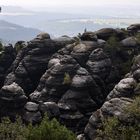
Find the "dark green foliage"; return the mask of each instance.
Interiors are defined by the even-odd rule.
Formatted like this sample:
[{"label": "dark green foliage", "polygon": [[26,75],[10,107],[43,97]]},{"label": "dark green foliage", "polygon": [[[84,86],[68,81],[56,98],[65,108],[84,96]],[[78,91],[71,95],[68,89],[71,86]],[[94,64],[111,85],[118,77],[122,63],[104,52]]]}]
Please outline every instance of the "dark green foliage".
[{"label": "dark green foliage", "polygon": [[9,118],[4,118],[0,124],[0,140],[26,140],[25,137],[25,136],[27,133],[28,129],[22,124],[21,119],[18,118],[16,122],[14,123],[11,122]]},{"label": "dark green foliage", "polygon": [[122,48],[118,38],[114,36],[113,36],[108,39],[106,44],[104,48],[104,51],[112,58],[116,57],[116,56],[119,52],[119,50],[120,52]]},{"label": "dark green foliage", "polygon": [[1,42],[0,43],[0,59],[2,57],[3,53],[3,46]]},{"label": "dark green foliage", "polygon": [[131,59],[127,59],[129,60],[121,64],[120,69],[121,74],[124,75],[128,73],[129,72],[132,65],[132,60]]},{"label": "dark green foliage", "polygon": [[17,53],[23,48],[27,46],[23,43],[25,42],[18,42],[20,43],[16,43],[14,47]]},{"label": "dark green foliage", "polygon": [[50,122],[47,116],[45,116],[43,120],[39,126],[34,127],[30,126],[29,129],[30,130],[29,133],[28,138],[26,139],[31,140],[76,140],[76,137],[75,136],[71,131],[67,130],[67,128],[59,124],[59,122],[55,119],[54,119],[51,121]]},{"label": "dark green foliage", "polygon": [[[138,97],[140,96],[136,97],[133,103],[124,110],[131,116],[136,119],[140,119],[140,97]],[[140,123],[140,122],[139,121],[139,123]]]},{"label": "dark green foliage", "polygon": [[1,42],[0,43],[0,52],[3,51],[3,46]]},{"label": "dark green foliage", "polygon": [[136,36],[137,42],[140,46],[140,33],[137,33]]},{"label": "dark green foliage", "polygon": [[26,126],[21,123],[23,122],[19,119],[17,119],[17,121],[13,123],[7,118],[4,118],[0,124],[0,140],[76,140],[76,137],[71,131],[67,130],[67,128],[59,124],[57,120],[55,119],[54,119],[50,121],[46,115],[40,125],[33,126],[30,124]]},{"label": "dark green foliage", "polygon": [[129,33],[127,29],[123,28],[121,28],[121,29],[125,35],[125,37],[128,37],[129,35]]},{"label": "dark green foliage", "polygon": [[108,55],[111,59],[113,64],[119,69],[120,75],[124,76],[126,74],[129,72],[132,65],[132,60],[135,54],[136,54],[136,50],[133,48],[127,48],[122,46],[118,38],[114,36],[113,36],[109,38],[104,48],[105,53],[108,54]]},{"label": "dark green foliage", "polygon": [[99,136],[97,139],[110,140],[139,140],[140,138],[140,97],[137,97],[134,101],[134,102],[124,109],[125,113],[131,118],[131,121],[129,122],[120,121],[117,117],[110,117],[106,119],[103,121],[103,125],[102,130],[98,130]]}]

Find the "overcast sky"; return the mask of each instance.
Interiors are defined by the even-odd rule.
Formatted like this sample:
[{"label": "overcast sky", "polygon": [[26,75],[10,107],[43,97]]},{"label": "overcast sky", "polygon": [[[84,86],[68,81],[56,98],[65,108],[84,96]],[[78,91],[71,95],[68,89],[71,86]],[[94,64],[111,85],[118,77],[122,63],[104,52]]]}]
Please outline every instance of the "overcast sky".
[{"label": "overcast sky", "polygon": [[26,7],[24,6],[28,7],[32,6],[33,7],[41,7],[58,6],[87,6],[106,5],[110,4],[119,5],[134,5],[132,6],[137,5],[135,6],[140,5],[140,0],[0,0],[0,5],[10,5],[19,6]]}]

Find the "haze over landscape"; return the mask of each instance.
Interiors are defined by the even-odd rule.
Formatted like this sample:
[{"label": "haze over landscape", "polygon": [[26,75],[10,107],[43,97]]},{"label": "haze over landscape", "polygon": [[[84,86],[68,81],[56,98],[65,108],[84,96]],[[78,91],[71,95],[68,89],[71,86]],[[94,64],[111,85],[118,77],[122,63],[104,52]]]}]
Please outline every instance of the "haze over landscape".
[{"label": "haze over landscape", "polygon": [[[94,31],[104,27],[112,27],[117,28],[119,27],[124,28],[133,23],[140,23],[140,5],[138,0],[122,0],[124,1],[118,0],[117,1],[111,0],[97,0],[99,1],[91,0],[63,0],[42,0],[38,1],[30,0],[0,0],[0,4],[2,8],[2,12],[0,15],[1,24],[0,31],[1,31],[0,38],[3,40],[11,41],[15,41],[21,39],[29,40],[35,36],[39,32],[46,32],[50,33],[53,37],[56,36],[61,36],[66,34],[70,36],[76,35],[80,32],[82,33],[86,27],[87,31],[88,30]],[[17,32],[15,33],[14,38],[9,38],[5,39],[3,34],[5,29],[10,32],[14,29],[19,31],[18,34],[20,34],[19,26],[22,26],[22,36],[16,36]],[[32,28],[32,34],[27,37],[23,37],[26,32],[27,31],[23,31],[26,28]],[[5,27],[4,22],[9,22],[9,28]],[[10,23],[18,25],[18,29],[14,27]]]}]

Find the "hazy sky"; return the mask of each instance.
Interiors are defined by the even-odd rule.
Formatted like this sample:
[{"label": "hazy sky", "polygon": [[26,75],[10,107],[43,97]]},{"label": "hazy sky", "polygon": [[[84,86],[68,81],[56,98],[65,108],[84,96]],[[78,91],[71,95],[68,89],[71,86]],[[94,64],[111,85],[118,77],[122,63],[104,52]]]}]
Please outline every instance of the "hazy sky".
[{"label": "hazy sky", "polygon": [[0,5],[10,5],[19,6],[26,7],[24,6],[28,7],[32,6],[33,7],[41,7],[58,6],[87,6],[106,5],[110,4],[123,5],[134,5],[132,6],[137,5],[135,6],[140,5],[140,0],[0,0]]}]

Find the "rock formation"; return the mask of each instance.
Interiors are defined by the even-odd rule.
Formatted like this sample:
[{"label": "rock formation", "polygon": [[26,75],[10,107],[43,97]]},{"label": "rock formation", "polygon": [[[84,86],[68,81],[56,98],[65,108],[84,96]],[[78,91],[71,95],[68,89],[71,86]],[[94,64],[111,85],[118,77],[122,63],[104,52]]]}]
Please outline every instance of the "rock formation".
[{"label": "rock formation", "polygon": [[[41,33],[34,39],[26,43],[26,45],[18,48],[17,55],[15,60],[15,53],[8,53],[8,58],[6,57],[0,60],[1,87],[0,94],[0,110],[1,116],[9,116],[13,118],[17,114],[21,115],[25,122],[39,123],[46,112],[50,118],[55,117],[62,123],[77,134],[83,134],[78,136],[78,139],[88,139],[92,140],[96,138],[97,129],[100,129],[102,122],[102,118],[109,116],[116,116],[124,118],[125,115],[122,111],[124,106],[132,103],[133,101],[132,97],[135,95],[140,76],[139,63],[139,56],[134,59],[134,57],[138,55],[140,50],[140,45],[139,40],[136,35],[135,37],[133,32],[139,32],[139,25],[131,25],[127,30],[107,28],[94,32],[86,32],[79,36],[73,38],[66,36],[58,37],[60,38],[51,39],[49,34],[45,33]],[[9,52],[14,52],[13,48]],[[3,83],[5,75],[6,76],[4,84]],[[22,43],[18,42],[19,47]],[[134,60],[133,66],[131,65]],[[5,50],[4,54],[6,54]]]}]

